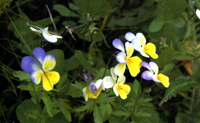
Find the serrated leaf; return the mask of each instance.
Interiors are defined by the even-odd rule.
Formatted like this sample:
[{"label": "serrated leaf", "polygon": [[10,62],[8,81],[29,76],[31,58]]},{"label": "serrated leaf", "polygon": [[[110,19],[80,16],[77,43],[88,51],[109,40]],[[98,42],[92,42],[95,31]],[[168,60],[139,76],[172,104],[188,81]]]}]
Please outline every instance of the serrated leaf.
[{"label": "serrated leaf", "polygon": [[102,109],[99,111],[101,111],[103,122],[107,120],[108,120],[108,119],[110,116],[112,112],[112,108],[110,104],[106,103],[108,104],[101,104],[99,108]]},{"label": "serrated leaf", "polygon": [[47,93],[44,92],[42,99],[47,109],[47,111],[50,117],[53,117],[53,104],[51,99],[50,98],[47,94]]},{"label": "serrated leaf", "polygon": [[104,93],[103,93],[99,95],[96,101],[98,104],[110,103],[111,102],[115,101],[115,97],[109,97],[109,95]]},{"label": "serrated leaf", "polygon": [[176,65],[172,63],[165,65],[164,69],[161,71],[159,72],[165,75],[167,75],[173,70]]},{"label": "serrated leaf", "polygon": [[70,105],[63,101],[65,100],[61,99],[59,100],[60,104],[59,107],[61,111],[65,117],[70,123],[71,121],[71,114],[69,110],[70,109],[71,109]]},{"label": "serrated leaf", "polygon": [[97,123],[103,123],[103,120],[100,108],[96,105],[95,105],[93,113],[94,118],[94,122]]},{"label": "serrated leaf", "polygon": [[121,110],[115,110],[117,111],[113,111],[112,114],[112,115],[117,116],[127,116],[131,115],[127,112],[125,112]]},{"label": "serrated leaf", "polygon": [[16,87],[22,90],[31,91],[35,91],[38,92],[36,91],[41,91],[42,87],[40,83],[40,85],[32,84],[34,83],[30,83],[26,84],[21,84]]},{"label": "serrated leaf", "polygon": [[151,117],[151,114],[144,112],[137,112],[133,115],[135,115],[135,117],[140,117],[147,118]]},{"label": "serrated leaf", "polygon": [[[137,79],[135,79],[133,83],[133,87],[132,92],[133,90],[136,96],[138,95],[138,89],[141,89],[140,85]],[[141,90],[140,91],[141,93]]]},{"label": "serrated leaf", "polygon": [[59,13],[60,13],[61,16],[68,17],[78,17],[80,16],[75,13],[71,11],[66,7],[65,6],[60,4],[55,4],[57,5],[54,5],[53,9],[57,11]]},{"label": "serrated leaf", "polygon": [[189,90],[191,87],[196,86],[198,87],[198,83],[195,79],[191,78],[187,79],[189,78],[183,77],[185,78],[175,80],[170,82],[170,86],[169,87],[165,92],[165,94],[161,101],[160,100],[159,106],[160,106],[165,102],[166,102],[173,97],[176,97],[177,91],[181,91],[179,90],[184,91]]},{"label": "serrated leaf", "polygon": [[81,51],[77,51],[76,49],[75,54],[76,57],[79,61],[81,65],[82,63],[83,68],[87,70],[93,74],[96,74],[97,73],[95,69],[93,68],[92,67],[87,60],[86,60]]},{"label": "serrated leaf", "polygon": [[30,82],[31,81],[30,78],[30,74],[25,72],[26,71],[13,71],[13,76],[19,78],[21,82],[22,81],[25,80],[25,81]]}]

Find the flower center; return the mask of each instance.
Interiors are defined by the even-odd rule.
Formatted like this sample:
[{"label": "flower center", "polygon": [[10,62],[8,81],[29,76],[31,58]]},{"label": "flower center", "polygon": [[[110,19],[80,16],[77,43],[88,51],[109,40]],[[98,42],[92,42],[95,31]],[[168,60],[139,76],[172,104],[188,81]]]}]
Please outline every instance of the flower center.
[{"label": "flower center", "polygon": [[148,49],[145,45],[143,51],[147,53],[150,51],[149,48]]},{"label": "flower center", "polygon": [[128,64],[132,64],[134,62],[129,58],[125,58],[125,62]]},{"label": "flower center", "polygon": [[122,86],[121,85],[117,85],[117,87],[116,88],[119,93],[123,90]]},{"label": "flower center", "polygon": [[[42,77],[45,78],[46,78],[46,76],[48,77],[52,76],[51,75],[51,73],[47,72],[43,73],[42,72]],[[45,73],[46,75],[45,77]]]}]

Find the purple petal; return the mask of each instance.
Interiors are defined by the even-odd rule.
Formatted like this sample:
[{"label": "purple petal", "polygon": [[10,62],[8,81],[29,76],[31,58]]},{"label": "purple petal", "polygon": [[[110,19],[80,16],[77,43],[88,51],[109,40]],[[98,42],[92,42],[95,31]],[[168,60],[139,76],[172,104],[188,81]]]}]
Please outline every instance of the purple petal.
[{"label": "purple petal", "polygon": [[24,71],[28,73],[31,73],[35,71],[40,69],[40,68],[38,64],[33,56],[26,56],[22,58],[21,62],[21,66]]},{"label": "purple petal", "polygon": [[144,67],[151,71],[152,71],[151,67],[150,66],[147,62],[143,61],[140,63],[143,67]]},{"label": "purple petal", "polygon": [[129,41],[132,41],[134,37],[135,39],[136,37],[133,33],[129,32],[128,31],[125,35],[125,39]]},{"label": "purple petal", "polygon": [[124,51],[124,46],[121,40],[119,39],[114,39],[112,43],[115,48],[120,50],[123,51]]},{"label": "purple petal", "polygon": [[35,57],[41,64],[42,65],[44,61],[45,56],[45,52],[42,48],[38,47],[37,47],[33,49],[33,54]]},{"label": "purple petal", "polygon": [[148,81],[153,80],[153,73],[149,71],[144,71],[141,76],[143,79],[148,80]]},{"label": "purple petal", "polygon": [[127,55],[123,52],[121,52],[117,54],[116,59],[119,63],[126,64],[125,58],[126,56]]},{"label": "purple petal", "polygon": [[95,94],[97,90],[96,86],[94,82],[91,82],[89,86],[89,91],[94,94]]}]

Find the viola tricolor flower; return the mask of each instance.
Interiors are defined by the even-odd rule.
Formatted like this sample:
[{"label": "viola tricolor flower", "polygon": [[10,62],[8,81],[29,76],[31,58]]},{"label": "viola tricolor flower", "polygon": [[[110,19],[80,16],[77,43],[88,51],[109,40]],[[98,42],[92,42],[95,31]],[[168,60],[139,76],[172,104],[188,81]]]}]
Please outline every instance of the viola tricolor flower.
[{"label": "viola tricolor flower", "polygon": [[[133,77],[137,76],[137,75],[140,71],[141,66],[140,63],[142,60],[137,56],[131,57],[134,51],[134,47],[132,43],[126,42],[125,45],[125,49],[124,46],[120,39],[114,39],[112,43],[114,47],[120,50],[121,50],[121,52],[117,54],[116,59],[119,63],[115,66],[114,71],[116,75],[121,76],[124,74],[126,67],[126,63],[127,65],[130,73]],[[126,52],[125,50],[126,47]]]},{"label": "viola tricolor flower", "polygon": [[137,33],[136,36],[132,33],[131,32],[127,32],[125,35],[125,39],[132,42],[133,45],[135,50],[141,53],[142,56],[149,58],[150,55],[153,59],[157,59],[158,57],[158,55],[156,53],[156,48],[154,44],[152,43],[147,43],[146,45],[146,39],[142,33]]},{"label": "viola tricolor flower", "polygon": [[169,78],[161,73],[159,75],[158,72],[159,72],[157,64],[151,61],[151,62],[148,63],[150,64],[146,63],[148,62],[142,61],[140,64],[144,67],[148,69],[150,71],[146,71],[142,73],[142,78],[146,80],[153,80],[155,82],[162,83],[166,88],[169,87],[170,83],[169,82]]},{"label": "viola tricolor flower", "polygon": [[[41,48],[39,47],[35,47],[37,48],[33,49],[33,53],[34,57],[32,56],[26,56],[22,58],[21,65],[22,68],[25,72],[30,73],[30,77],[33,83],[38,84],[41,82],[42,79],[43,87],[46,91],[48,91],[52,90],[54,85],[59,82],[60,78],[60,77],[59,73],[55,71],[51,71],[55,66],[56,65],[56,61],[54,57],[55,56],[49,55],[45,55],[45,51]],[[41,68],[42,66],[42,70]]]},{"label": "viola tricolor flower", "polygon": [[50,34],[48,31],[48,27],[47,27],[43,29],[38,30],[32,27],[30,27],[31,30],[35,32],[41,33],[45,40],[52,43],[56,43],[58,38],[62,38],[62,36]]},{"label": "viola tricolor flower", "polygon": [[128,94],[130,93],[131,89],[129,85],[125,84],[124,85],[126,78],[124,75],[120,76],[117,78],[117,76],[114,72],[114,68],[112,68],[110,69],[111,73],[111,76],[107,76],[103,78],[102,88],[104,89],[107,88],[112,88],[113,86],[113,90],[116,96],[119,96],[119,94],[122,99],[126,99]]},{"label": "viola tricolor flower", "polygon": [[91,98],[96,99],[99,95],[102,90],[101,88],[102,80],[102,79],[97,80],[96,82],[92,82],[87,86],[82,89],[84,90],[82,90],[85,101],[88,101],[88,98]]}]

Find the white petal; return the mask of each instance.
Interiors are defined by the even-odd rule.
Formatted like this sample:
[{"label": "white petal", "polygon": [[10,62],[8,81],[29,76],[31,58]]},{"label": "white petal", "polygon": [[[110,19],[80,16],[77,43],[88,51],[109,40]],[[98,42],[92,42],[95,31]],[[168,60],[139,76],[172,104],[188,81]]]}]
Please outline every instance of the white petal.
[{"label": "white petal", "polygon": [[135,39],[136,37],[133,33],[129,32],[128,31],[125,35],[125,39],[129,41],[132,41],[134,37]]},{"label": "white petal", "polygon": [[111,76],[107,76],[103,78],[103,85],[102,83],[103,88],[107,88],[105,89],[112,88],[114,86],[115,82]]},{"label": "white petal", "polygon": [[115,82],[116,82],[117,78],[117,76],[114,72],[114,68],[113,67],[110,69],[111,75],[112,77]]},{"label": "white petal", "polygon": [[118,77],[117,84],[121,84],[120,85],[125,83],[126,77],[123,75],[122,75]]},{"label": "white petal", "polygon": [[149,61],[149,64],[151,68],[155,74],[158,74],[158,68],[157,64],[151,61],[150,63]]},{"label": "white petal", "polygon": [[57,42],[57,38],[62,38],[62,37],[57,35],[53,35],[48,32],[48,27],[44,28],[44,30],[42,32],[43,37],[48,41],[52,43],[53,43]]},{"label": "white petal", "polygon": [[104,80],[100,79],[98,80],[97,80],[95,84],[97,89],[100,87],[103,81]]},{"label": "white petal", "polygon": [[119,96],[119,94],[116,88],[117,85],[118,87],[118,84],[115,84],[114,88],[113,86],[113,90],[116,96]]},{"label": "white petal", "polygon": [[135,37],[132,41],[133,46],[136,51],[140,52],[142,48],[141,42],[140,39],[136,38]]},{"label": "white petal", "polygon": [[200,10],[198,9],[197,8],[196,13],[197,16],[200,20]]},{"label": "white petal", "polygon": [[31,30],[35,32],[42,33],[43,29],[39,30],[36,29],[32,27],[30,27]]},{"label": "white petal", "polygon": [[134,48],[132,43],[127,42],[125,43],[126,53],[128,58],[131,57],[134,51]]},{"label": "white petal", "polygon": [[146,45],[146,39],[142,33],[137,33],[136,36],[141,42],[142,47]]},{"label": "white petal", "polygon": [[123,52],[118,53],[116,57],[116,59],[119,63],[126,64],[125,58],[126,56],[125,52],[121,51]]}]

